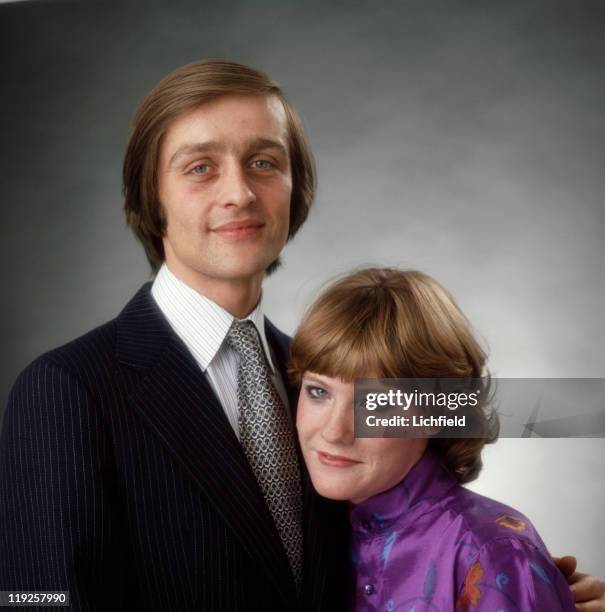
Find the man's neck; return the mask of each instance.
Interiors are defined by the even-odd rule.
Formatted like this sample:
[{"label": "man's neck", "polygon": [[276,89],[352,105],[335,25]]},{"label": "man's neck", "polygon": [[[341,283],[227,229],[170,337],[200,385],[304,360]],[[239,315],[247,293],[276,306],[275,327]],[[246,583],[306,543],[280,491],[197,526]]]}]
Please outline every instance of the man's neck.
[{"label": "man's neck", "polygon": [[243,319],[256,307],[260,299],[263,275],[260,274],[254,277],[238,279],[222,279],[212,278],[171,263],[165,262],[171,273],[191,288],[217,304],[238,319]]}]

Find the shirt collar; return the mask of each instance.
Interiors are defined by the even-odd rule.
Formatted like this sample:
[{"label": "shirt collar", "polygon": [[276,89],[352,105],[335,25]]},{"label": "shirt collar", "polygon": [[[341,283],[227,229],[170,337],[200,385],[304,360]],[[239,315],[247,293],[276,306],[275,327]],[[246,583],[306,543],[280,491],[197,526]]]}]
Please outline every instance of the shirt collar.
[{"label": "shirt collar", "polygon": [[405,516],[414,519],[427,511],[437,503],[441,502],[451,488],[457,485],[457,481],[440,462],[438,457],[428,449],[422,457],[411,469],[403,480],[396,486],[365,500],[353,508],[350,514],[350,521],[354,530],[366,533],[381,531],[388,528]]},{"label": "shirt collar", "polygon": [[[220,349],[235,318],[227,311],[216,303],[190,287],[171,272],[164,262],[158,272],[151,288],[152,296],[174,330],[191,352],[202,369],[206,370]],[[274,374],[275,370],[265,332],[262,298],[252,312],[242,320],[251,320],[258,331],[268,363]]]}]

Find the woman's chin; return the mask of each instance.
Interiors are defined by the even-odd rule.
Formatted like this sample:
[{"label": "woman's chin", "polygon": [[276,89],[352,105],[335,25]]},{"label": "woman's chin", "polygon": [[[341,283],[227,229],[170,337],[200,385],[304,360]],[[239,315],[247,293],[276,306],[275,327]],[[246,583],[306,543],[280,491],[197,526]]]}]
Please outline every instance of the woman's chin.
[{"label": "woman's chin", "polygon": [[313,485],[317,493],[321,496],[325,498],[337,501],[348,501],[354,498],[358,497],[359,492],[348,487],[343,486],[339,483],[321,481],[312,479]]}]

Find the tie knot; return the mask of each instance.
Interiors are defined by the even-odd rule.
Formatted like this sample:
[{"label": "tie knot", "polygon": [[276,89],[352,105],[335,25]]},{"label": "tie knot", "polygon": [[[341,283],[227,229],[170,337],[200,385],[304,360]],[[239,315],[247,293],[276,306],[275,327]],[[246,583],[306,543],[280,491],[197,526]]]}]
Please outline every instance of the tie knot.
[{"label": "tie knot", "polygon": [[260,340],[259,334],[253,322],[249,320],[234,320],[227,334],[227,340],[230,346],[239,354],[241,358],[247,361],[259,361],[264,364],[266,363],[264,352]]}]

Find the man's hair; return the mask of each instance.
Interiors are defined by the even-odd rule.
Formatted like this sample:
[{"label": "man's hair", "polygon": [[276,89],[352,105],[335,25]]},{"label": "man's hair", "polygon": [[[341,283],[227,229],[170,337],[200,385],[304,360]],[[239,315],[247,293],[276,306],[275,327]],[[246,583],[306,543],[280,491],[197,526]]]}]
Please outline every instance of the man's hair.
[{"label": "man's hair", "polygon": [[[263,72],[236,62],[225,60],[202,60],[179,68],[165,77],[146,95],[135,114],[123,164],[123,179],[124,207],[127,223],[144,246],[147,257],[155,272],[164,260],[163,237],[166,227],[166,220],[158,195],[157,170],[161,140],[171,123],[179,116],[209,101],[228,94],[261,95],[274,95],[282,102],[287,118],[288,143],[292,176],[292,189],[288,240],[295,235],[306,219],[315,194],[316,178],[313,158],[297,112],[286,99],[279,85]],[[268,267],[267,274],[279,265],[277,260]]]},{"label": "man's hair", "polygon": [[[486,355],[473,335],[470,324],[446,289],[429,276],[417,271],[404,271],[388,268],[368,268],[351,273],[328,287],[309,308],[292,341],[290,373],[293,382],[299,387],[306,371],[350,381],[365,377],[392,378],[482,378],[489,392],[489,375],[485,371]],[[470,413],[467,420],[472,429],[483,434],[480,438],[430,438],[429,445],[447,469],[462,483],[475,479],[482,468],[481,452],[484,445],[497,439],[499,428],[497,413],[488,408],[487,402],[480,403]]]}]

